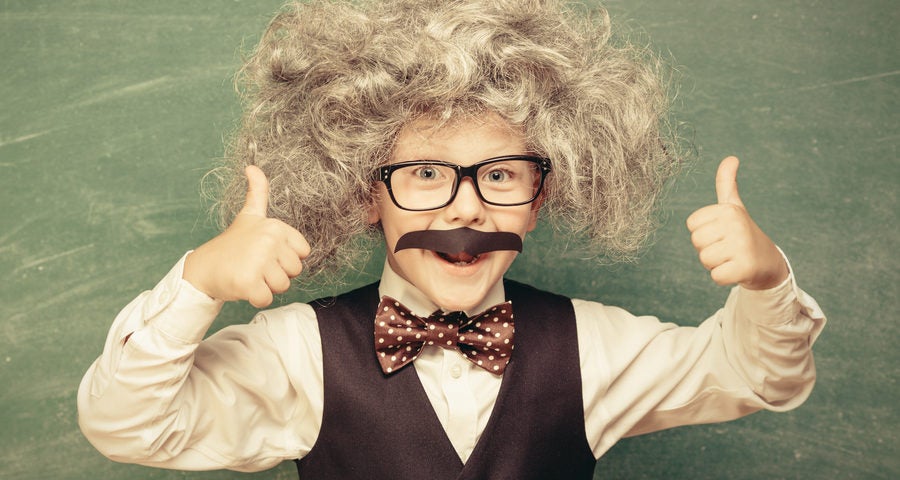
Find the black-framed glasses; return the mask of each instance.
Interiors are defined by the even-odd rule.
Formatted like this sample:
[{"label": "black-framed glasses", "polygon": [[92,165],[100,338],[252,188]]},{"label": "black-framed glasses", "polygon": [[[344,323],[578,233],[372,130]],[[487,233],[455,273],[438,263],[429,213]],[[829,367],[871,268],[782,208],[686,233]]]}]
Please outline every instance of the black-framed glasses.
[{"label": "black-framed glasses", "polygon": [[404,162],[383,166],[376,172],[376,179],[384,183],[393,202],[401,209],[411,211],[425,211],[443,208],[453,202],[457,194],[461,180],[467,177],[472,179],[477,195],[484,203],[497,206],[516,206],[531,203],[540,195],[547,175],[551,170],[550,159],[541,157],[524,155],[510,155],[490,158],[469,166],[463,166],[438,160],[420,160]]}]

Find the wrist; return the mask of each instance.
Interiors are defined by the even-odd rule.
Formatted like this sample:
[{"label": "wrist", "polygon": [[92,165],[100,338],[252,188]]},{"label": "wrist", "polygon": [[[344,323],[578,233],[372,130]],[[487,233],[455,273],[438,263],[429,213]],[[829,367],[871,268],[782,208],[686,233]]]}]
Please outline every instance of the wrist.
[{"label": "wrist", "polygon": [[202,269],[200,266],[202,263],[202,252],[198,254],[198,250],[191,251],[186,255],[182,275],[182,279],[188,283],[196,290],[203,293],[212,298],[217,299],[218,297],[206,284],[203,275],[201,275]]},{"label": "wrist", "polygon": [[749,290],[768,290],[777,287],[786,281],[791,273],[785,260],[779,254],[777,267],[770,270],[765,274],[759,276],[752,281],[748,282],[741,282],[740,286]]}]

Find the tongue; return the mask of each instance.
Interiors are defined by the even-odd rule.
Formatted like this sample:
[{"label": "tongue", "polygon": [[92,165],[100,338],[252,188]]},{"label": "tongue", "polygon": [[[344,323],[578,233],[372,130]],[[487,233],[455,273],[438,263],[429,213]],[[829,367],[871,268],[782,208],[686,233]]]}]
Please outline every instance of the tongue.
[{"label": "tongue", "polygon": [[475,260],[476,257],[464,252],[461,252],[453,255],[441,252],[441,255],[443,258],[453,263],[469,263]]}]

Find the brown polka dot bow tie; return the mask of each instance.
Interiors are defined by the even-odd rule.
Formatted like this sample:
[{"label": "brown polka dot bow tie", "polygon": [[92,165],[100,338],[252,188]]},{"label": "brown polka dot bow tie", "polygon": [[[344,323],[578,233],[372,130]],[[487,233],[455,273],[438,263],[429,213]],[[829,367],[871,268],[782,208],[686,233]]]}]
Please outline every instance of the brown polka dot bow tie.
[{"label": "brown polka dot bow tie", "polygon": [[375,347],[378,359],[385,374],[393,373],[415,360],[424,346],[431,345],[458,350],[470,361],[489,372],[500,375],[505,369],[512,353],[514,328],[511,302],[500,304],[472,317],[467,317],[461,312],[452,312],[444,314],[439,311],[426,318],[418,317],[396,300],[385,296],[379,305],[375,320]]}]

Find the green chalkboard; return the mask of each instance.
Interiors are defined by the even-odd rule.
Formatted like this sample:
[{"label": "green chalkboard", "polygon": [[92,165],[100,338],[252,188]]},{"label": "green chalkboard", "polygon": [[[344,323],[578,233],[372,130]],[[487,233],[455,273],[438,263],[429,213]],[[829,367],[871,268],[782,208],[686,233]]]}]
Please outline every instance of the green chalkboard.
[{"label": "green chalkboard", "polygon": [[[739,2],[708,0],[609,1],[612,17],[676,60],[682,82],[676,110],[698,149],[699,159],[668,196],[658,240],[636,264],[595,267],[576,258],[546,259],[550,233],[538,231],[510,275],[564,294],[603,301],[684,324],[696,324],[722,303],[728,290],[713,285],[697,261],[682,222],[691,211],[715,199],[712,178],[719,159],[733,153],[741,157],[741,196],[760,224],[788,252],[803,288],[815,296],[831,320],[816,349],[820,381],[806,405],[787,414],[761,413],[727,424],[688,427],[621,441],[598,464],[597,479],[672,478],[900,478],[898,359],[898,201],[900,122],[900,5],[891,0],[814,0]],[[199,191],[200,178],[223,151],[223,140],[234,127],[240,110],[230,82],[243,46],[250,47],[281,0],[158,1],[0,1],[0,196],[0,479],[152,479],[297,478],[292,464],[250,476],[227,472],[174,472],[113,463],[94,451],[76,428],[75,394],[82,374],[101,350],[107,329],[117,311],[141,291],[151,287],[184,252],[216,234]],[[229,305],[213,328],[247,321],[253,310],[245,304]],[[371,280],[379,270],[379,254],[354,283]],[[282,301],[306,300],[311,294],[292,293]]]}]

